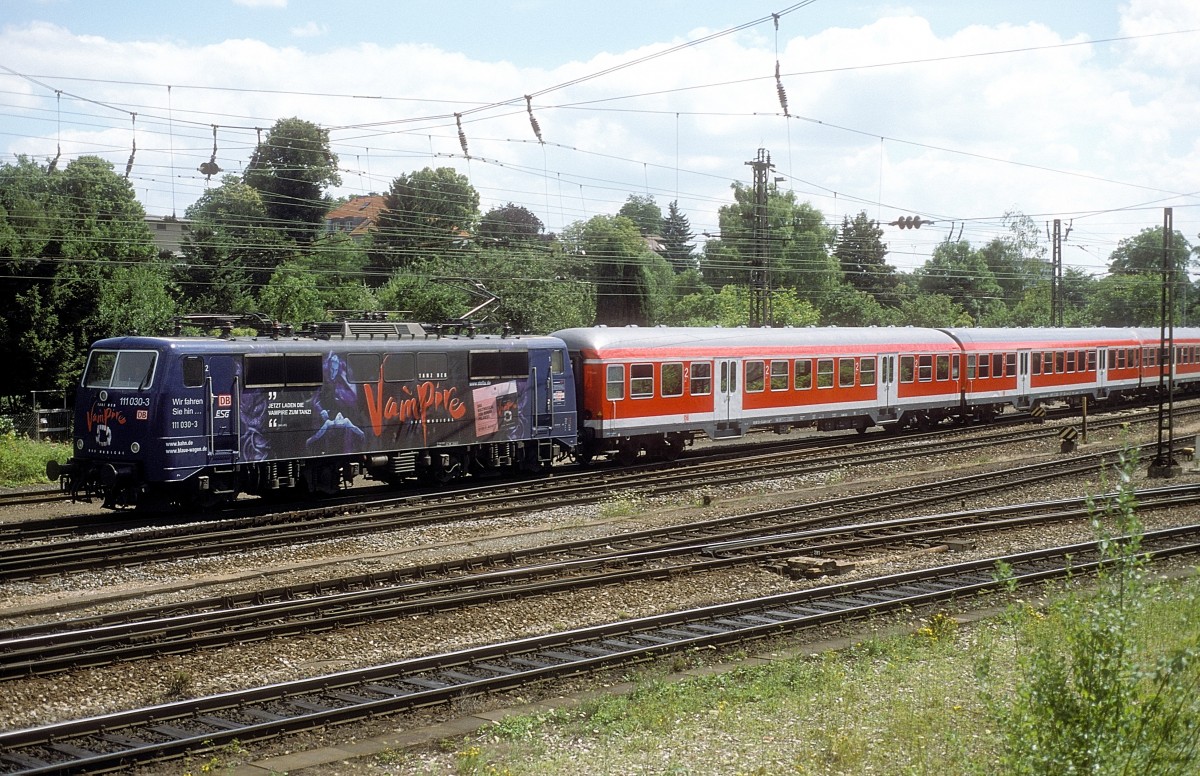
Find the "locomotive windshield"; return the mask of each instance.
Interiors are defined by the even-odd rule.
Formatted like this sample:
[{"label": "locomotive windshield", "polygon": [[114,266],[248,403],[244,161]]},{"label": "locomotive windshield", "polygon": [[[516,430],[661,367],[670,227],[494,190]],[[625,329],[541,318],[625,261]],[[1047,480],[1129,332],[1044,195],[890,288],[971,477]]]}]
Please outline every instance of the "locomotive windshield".
[{"label": "locomotive windshield", "polygon": [[157,351],[95,350],[91,354],[83,377],[83,386],[89,388],[144,389],[151,385],[158,356]]}]

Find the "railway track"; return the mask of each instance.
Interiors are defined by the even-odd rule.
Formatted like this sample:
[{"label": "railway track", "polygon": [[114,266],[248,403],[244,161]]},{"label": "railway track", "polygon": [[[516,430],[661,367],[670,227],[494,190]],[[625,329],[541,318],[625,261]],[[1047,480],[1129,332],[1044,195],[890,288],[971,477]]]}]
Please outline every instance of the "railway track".
[{"label": "railway track", "polygon": [[[44,526],[0,526],[0,583],[82,571],[199,557],[249,550],[278,544],[339,539],[432,523],[479,518],[483,509],[492,517],[571,504],[595,503],[623,490],[653,496],[698,487],[718,487],[804,473],[841,470],[893,460],[905,460],[922,453],[941,454],[990,448],[1005,441],[1058,437],[1058,428],[1024,428],[978,438],[946,439],[944,434],[901,438],[881,449],[878,444],[855,443],[848,452],[833,455],[828,449],[773,452],[730,460],[722,456],[633,469],[597,470],[544,480],[532,480],[497,488],[476,488],[439,496],[401,496],[356,503],[206,522],[171,517],[169,527],[151,525],[132,532],[56,541],[42,533]],[[1106,421],[1112,427],[1132,422],[1128,417]],[[92,526],[92,530],[116,530],[114,526]],[[27,544],[35,538],[43,543]]]},{"label": "railway track", "polygon": [[[424,568],[402,570],[408,581],[393,585],[367,584],[367,579],[341,580],[342,591],[316,594],[310,586],[265,591],[238,601],[222,598],[123,612],[111,615],[0,631],[0,680],[8,680],[314,632],[485,604],[490,602],[697,573],[742,565],[781,564],[797,555],[847,560],[898,546],[932,547],[947,540],[1048,522],[1088,518],[1095,505],[1081,498],[979,510],[814,527],[831,521],[806,519],[802,508],[794,522],[764,533],[745,529],[717,531],[703,541],[664,531],[656,543],[643,536],[621,551],[612,548],[625,537],[613,537],[530,551],[521,566],[493,556],[466,558],[453,564],[460,570],[490,568],[495,570],[452,577]],[[1188,485],[1138,491],[1139,512],[1200,504],[1200,487]]]},{"label": "railway track", "polygon": [[57,488],[44,488],[26,491],[13,491],[0,493],[0,508],[28,506],[45,503],[51,503],[65,501],[67,496]]},{"label": "railway track", "polygon": [[[6,773],[38,774],[115,771],[139,762],[167,759],[237,741],[248,742],[445,702],[455,698],[517,688],[549,680],[647,660],[689,649],[738,644],[818,625],[971,597],[1013,584],[1022,585],[1094,571],[1103,561],[1097,543],[1085,543],[981,560],[677,612],[468,649],[345,672],[21,730],[0,733],[0,764]],[[1141,548],[1155,559],[1200,554],[1200,526],[1191,525],[1144,534]],[[1008,565],[1008,579],[997,580],[997,563]]]}]

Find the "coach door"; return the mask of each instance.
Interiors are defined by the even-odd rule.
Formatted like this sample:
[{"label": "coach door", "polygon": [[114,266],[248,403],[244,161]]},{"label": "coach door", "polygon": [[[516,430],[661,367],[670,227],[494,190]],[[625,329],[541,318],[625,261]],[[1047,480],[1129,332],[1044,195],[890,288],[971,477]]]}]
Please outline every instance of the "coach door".
[{"label": "coach door", "polygon": [[240,422],[239,375],[233,358],[229,356],[217,356],[209,359],[206,385],[209,437],[208,442],[209,462],[213,464],[233,463],[238,460]]},{"label": "coach door", "polygon": [[1031,386],[1031,351],[1027,350],[1019,350],[1017,356],[1017,393],[1019,406],[1028,406],[1030,402]]},{"label": "coach door", "polygon": [[891,354],[884,354],[879,357],[878,398],[881,409],[888,415],[892,414],[897,403],[897,378],[896,369],[897,355]]},{"label": "coach door", "polygon": [[715,362],[717,373],[717,386],[716,405],[714,409],[717,433],[718,436],[736,436],[741,434],[739,421],[741,417],[742,409],[739,374],[742,363],[736,359],[722,359]]}]

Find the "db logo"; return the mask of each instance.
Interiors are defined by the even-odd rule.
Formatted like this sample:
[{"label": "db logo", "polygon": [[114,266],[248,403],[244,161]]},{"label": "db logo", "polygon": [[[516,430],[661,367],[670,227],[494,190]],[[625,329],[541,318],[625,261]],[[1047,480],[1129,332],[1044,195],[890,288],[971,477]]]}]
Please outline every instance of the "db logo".
[{"label": "db logo", "polygon": [[136,415],[137,420],[142,420],[140,421],[148,420],[148,410],[137,410]]},{"label": "db logo", "polygon": [[232,407],[232,396],[227,394],[225,395],[217,395],[217,407]]}]

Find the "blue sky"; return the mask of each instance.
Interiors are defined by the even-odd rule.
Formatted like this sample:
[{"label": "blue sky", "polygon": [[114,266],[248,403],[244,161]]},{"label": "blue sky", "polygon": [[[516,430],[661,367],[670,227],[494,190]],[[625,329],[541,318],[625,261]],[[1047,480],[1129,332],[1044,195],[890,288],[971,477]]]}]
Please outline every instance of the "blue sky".
[{"label": "blue sky", "polygon": [[[911,213],[939,222],[921,233],[888,231],[892,262],[904,270],[919,265],[952,229],[978,245],[1005,231],[1004,213],[1019,210],[1041,224],[1055,218],[1076,222],[1066,261],[1099,272],[1119,240],[1162,222],[1162,206],[1174,206],[1176,227],[1197,244],[1200,175],[1200,5],[1189,0],[839,2],[781,3],[675,0],[632,2],[317,2],[313,0],[202,0],[186,3],[5,0],[0,20],[0,153],[48,160],[55,155],[100,154],[122,172],[137,141],[130,179],[150,214],[182,213],[211,183],[195,169],[212,154],[212,126],[217,124],[218,162],[226,172],[240,172],[261,129],[292,114],[328,127],[343,169],[340,195],[385,190],[396,175],[426,166],[451,166],[471,178],[486,209],[512,201],[533,209],[552,231],[593,215],[614,213],[630,194],[653,196],[662,207],[677,199],[697,232],[716,231],[716,210],[730,201],[729,185],[750,180],[748,162],[760,147],[770,152],[781,184],[821,210],[832,225],[862,209],[883,222]],[[624,67],[646,56],[744,24],[746,29]],[[522,97],[529,93],[546,144],[535,141]],[[784,116],[772,74],[778,61],[791,115]],[[462,113],[469,154],[462,153],[454,113]],[[777,31],[766,17],[787,8]]]}]

